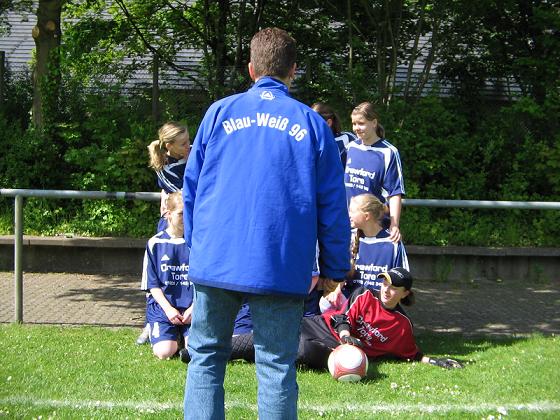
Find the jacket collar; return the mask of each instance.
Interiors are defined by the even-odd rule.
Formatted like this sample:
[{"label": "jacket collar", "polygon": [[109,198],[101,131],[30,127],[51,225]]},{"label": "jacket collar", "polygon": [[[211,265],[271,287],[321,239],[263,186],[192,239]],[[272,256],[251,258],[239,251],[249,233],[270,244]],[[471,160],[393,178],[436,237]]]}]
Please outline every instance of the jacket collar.
[{"label": "jacket collar", "polygon": [[280,91],[288,96],[289,91],[287,86],[279,80],[268,76],[264,76],[257,81],[252,87],[251,89],[256,89],[271,90]]}]

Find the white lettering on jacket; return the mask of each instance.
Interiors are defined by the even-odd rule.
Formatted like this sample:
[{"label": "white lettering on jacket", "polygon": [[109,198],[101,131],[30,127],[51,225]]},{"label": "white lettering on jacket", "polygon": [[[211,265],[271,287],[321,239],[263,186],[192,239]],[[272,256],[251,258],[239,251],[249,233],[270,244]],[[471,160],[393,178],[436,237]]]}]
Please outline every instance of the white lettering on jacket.
[{"label": "white lettering on jacket", "polygon": [[308,132],[302,125],[295,123],[290,125],[290,121],[288,118],[281,115],[272,115],[269,113],[257,113],[255,119],[249,116],[245,116],[237,118],[229,118],[221,122],[221,124],[226,134],[229,135],[237,131],[249,128],[255,125],[262,128],[275,129],[283,132],[287,130],[289,135],[299,142],[305,138]]}]

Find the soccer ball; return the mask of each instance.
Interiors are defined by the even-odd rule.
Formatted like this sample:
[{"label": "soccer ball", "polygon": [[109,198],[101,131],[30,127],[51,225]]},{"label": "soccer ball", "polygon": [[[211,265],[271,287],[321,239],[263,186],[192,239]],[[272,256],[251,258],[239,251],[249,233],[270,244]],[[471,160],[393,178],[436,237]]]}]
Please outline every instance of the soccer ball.
[{"label": "soccer ball", "polygon": [[368,365],[368,359],[363,350],[356,346],[348,344],[342,344],[334,349],[329,356],[328,361],[328,365],[329,371],[333,378],[338,381],[347,382],[355,382],[359,381],[367,375]]}]

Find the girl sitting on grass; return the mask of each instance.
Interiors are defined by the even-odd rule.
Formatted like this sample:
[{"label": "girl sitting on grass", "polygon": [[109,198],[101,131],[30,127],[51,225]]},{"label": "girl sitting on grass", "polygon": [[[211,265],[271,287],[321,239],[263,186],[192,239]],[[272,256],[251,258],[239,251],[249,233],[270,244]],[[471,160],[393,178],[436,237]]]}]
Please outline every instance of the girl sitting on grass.
[{"label": "girl sitting on grass", "polygon": [[461,368],[461,364],[451,359],[438,359],[425,356],[415,342],[412,323],[400,305],[408,306],[414,304],[414,295],[412,289],[412,277],[406,269],[398,267],[378,274],[378,278],[383,280],[380,291],[374,291],[364,287],[355,289],[343,310],[332,314],[325,314],[302,320],[301,335],[298,353],[298,361],[312,368],[321,369],[327,368],[327,360],[332,350],[343,342],[361,347],[369,358],[389,357],[411,361],[415,360],[445,368]]},{"label": "girl sitting on grass", "polygon": [[[443,358],[432,358],[424,355],[416,343],[414,336],[412,323],[400,305],[411,305],[415,301],[412,289],[412,277],[406,269],[398,267],[377,275],[383,282],[380,292],[358,287],[353,293],[342,311],[303,318],[298,353],[298,362],[314,369],[328,369],[328,358],[333,349],[343,343],[360,346],[369,358],[394,358],[425,363],[445,368],[462,368],[461,364],[453,359]],[[238,345],[233,337],[233,346],[236,351],[230,359],[249,359],[245,356],[251,351]]]}]

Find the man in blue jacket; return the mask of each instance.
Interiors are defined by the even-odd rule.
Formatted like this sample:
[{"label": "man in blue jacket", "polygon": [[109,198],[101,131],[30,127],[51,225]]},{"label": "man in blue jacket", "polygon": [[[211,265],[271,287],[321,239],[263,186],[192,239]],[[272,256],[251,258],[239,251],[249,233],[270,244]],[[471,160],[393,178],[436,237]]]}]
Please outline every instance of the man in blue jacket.
[{"label": "man in blue jacket", "polygon": [[319,268],[325,286],[342,280],[349,269],[349,249],[350,229],[340,157],[331,130],[319,114],[289,96],[288,90],[296,72],[296,42],[288,33],[278,28],[266,28],[254,35],[251,44],[249,74],[256,84],[246,92],[222,99],[210,106],[199,128],[188,160],[183,183],[185,239],[191,249],[189,280],[195,284],[195,302],[188,346],[191,359],[188,368],[185,395],[185,419],[221,419],[225,418],[223,385],[226,364],[231,350],[231,338],[234,320],[243,299],[247,298],[253,318],[255,353],[257,367],[259,419],[296,419],[298,390],[295,366],[304,299],[311,287],[311,276],[317,242],[320,250]]}]

